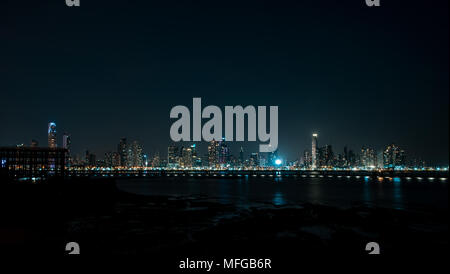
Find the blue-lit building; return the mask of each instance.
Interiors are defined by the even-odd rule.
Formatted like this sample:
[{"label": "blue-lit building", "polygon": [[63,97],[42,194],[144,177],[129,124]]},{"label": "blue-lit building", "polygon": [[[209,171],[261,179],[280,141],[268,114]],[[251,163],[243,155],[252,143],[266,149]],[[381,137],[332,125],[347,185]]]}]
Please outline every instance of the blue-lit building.
[{"label": "blue-lit building", "polygon": [[56,123],[52,122],[51,121],[48,125],[48,147],[51,148],[56,148],[57,146],[57,142],[56,127]]}]

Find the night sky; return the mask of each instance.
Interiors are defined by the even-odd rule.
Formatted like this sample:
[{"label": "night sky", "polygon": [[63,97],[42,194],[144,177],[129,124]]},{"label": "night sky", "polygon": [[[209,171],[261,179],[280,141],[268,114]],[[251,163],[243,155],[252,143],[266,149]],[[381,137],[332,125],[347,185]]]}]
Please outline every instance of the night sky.
[{"label": "night sky", "polygon": [[[8,0],[0,5],[0,146],[30,144],[31,139],[37,139],[41,145],[47,145],[47,125],[49,121],[56,121],[59,145],[64,131],[71,133],[74,153],[82,153],[86,148],[102,157],[105,151],[115,150],[120,137],[141,141],[146,152],[152,155],[158,150],[163,157],[170,142],[169,129],[173,120],[169,119],[169,110],[176,105],[192,106],[192,97],[202,97],[203,106],[248,105],[279,106],[279,152],[283,157],[294,160],[311,145],[311,133],[319,132],[319,145],[331,144],[336,154],[342,152],[344,144],[357,151],[365,144],[380,149],[388,143],[394,142],[406,150],[409,157],[420,156],[431,164],[448,165],[449,113],[449,31],[448,1],[381,0],[382,7],[368,8],[363,0],[339,1],[317,0],[299,1],[168,1],[82,0],[79,8],[68,8],[63,0],[34,0],[24,1]],[[257,142],[245,146],[248,153],[257,150]],[[237,156],[239,143],[232,145],[232,153]]]}]

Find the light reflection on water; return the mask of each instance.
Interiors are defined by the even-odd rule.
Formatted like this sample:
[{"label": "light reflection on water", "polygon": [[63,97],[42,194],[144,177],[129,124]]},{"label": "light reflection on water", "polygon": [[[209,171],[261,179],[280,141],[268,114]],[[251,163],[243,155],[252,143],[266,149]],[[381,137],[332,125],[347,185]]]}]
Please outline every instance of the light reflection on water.
[{"label": "light reflection on water", "polygon": [[393,192],[394,208],[397,209],[403,210],[404,209],[403,200],[402,186],[400,178],[394,178],[393,185]]},{"label": "light reflection on water", "polygon": [[340,178],[321,177],[307,178],[301,176],[288,178],[275,176],[271,177],[267,176],[263,178],[250,176],[244,176],[237,178],[220,177],[214,178],[166,177],[160,178],[126,179],[118,180],[118,187],[125,191],[145,195],[191,197],[203,197],[227,204],[233,204],[244,207],[254,206],[264,202],[278,206],[302,204],[307,203],[315,203],[346,207],[361,204],[373,206],[379,206],[397,209],[406,209],[416,206],[428,206],[442,208],[448,208],[448,184],[444,181],[435,179],[434,183],[426,180],[420,181],[415,178],[403,178],[363,177],[357,178],[353,176],[349,179],[344,176]]},{"label": "light reflection on water", "polygon": [[280,192],[276,192],[274,196],[272,201],[274,205],[279,206],[285,205],[286,203],[283,197],[283,194]]}]

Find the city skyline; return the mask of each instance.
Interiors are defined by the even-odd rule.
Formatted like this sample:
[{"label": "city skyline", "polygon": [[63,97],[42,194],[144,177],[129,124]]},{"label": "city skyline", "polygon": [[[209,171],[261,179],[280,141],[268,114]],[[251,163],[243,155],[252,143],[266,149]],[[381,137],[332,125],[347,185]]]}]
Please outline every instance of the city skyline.
[{"label": "city skyline", "polygon": [[[202,167],[274,167],[289,166],[314,169],[327,168],[361,168],[365,169],[386,168],[412,168],[435,167],[445,167],[445,165],[435,165],[431,164],[421,157],[414,157],[408,154],[402,146],[394,143],[388,143],[382,149],[376,148],[368,144],[364,145],[360,148],[345,145],[342,150],[330,144],[323,144],[319,143],[320,138],[317,132],[311,134],[312,146],[299,153],[299,157],[292,159],[288,158],[277,150],[270,153],[262,153],[245,149],[241,142],[227,142],[224,136],[220,141],[182,142],[175,142],[171,141],[166,150],[156,151],[153,155],[146,151],[139,140],[130,140],[125,137],[120,138],[116,149],[111,149],[102,154],[93,153],[91,149],[86,149],[81,153],[73,153],[71,133],[64,132],[61,137],[62,143],[61,147],[67,150],[66,156],[68,167],[73,166],[136,167],[165,167],[169,168]],[[48,122],[47,146],[40,147],[57,148],[58,144],[57,126],[55,122]],[[17,144],[18,147],[39,147],[39,142],[33,138],[30,144]],[[231,149],[231,143],[241,143],[238,154]]]},{"label": "city skyline", "polygon": [[[44,128],[49,121],[54,121],[59,127],[58,133],[71,133],[73,153],[81,153],[87,149],[101,155],[115,147],[121,137],[138,140],[149,153],[164,153],[169,144],[170,110],[175,105],[190,105],[193,97],[202,97],[205,105],[245,105],[279,106],[279,151],[289,159],[296,159],[311,142],[310,135],[318,131],[322,143],[341,149],[346,145],[355,149],[367,145],[379,149],[392,142],[400,144],[414,157],[420,157],[436,165],[448,165],[449,39],[448,2],[433,3],[401,0],[389,3],[382,9],[368,8],[362,3],[327,1],[309,2],[267,3],[259,1],[216,3],[160,3],[148,1],[139,4],[113,0],[100,0],[77,9],[56,2],[19,4],[12,1],[6,2],[6,23],[0,26],[5,42],[0,45],[3,104],[0,117],[1,126],[0,145],[28,144],[32,138],[43,145],[47,137]],[[244,142],[245,150],[254,151],[256,144]],[[229,145],[238,154],[240,143]],[[28,14],[22,18],[9,14]]]}]

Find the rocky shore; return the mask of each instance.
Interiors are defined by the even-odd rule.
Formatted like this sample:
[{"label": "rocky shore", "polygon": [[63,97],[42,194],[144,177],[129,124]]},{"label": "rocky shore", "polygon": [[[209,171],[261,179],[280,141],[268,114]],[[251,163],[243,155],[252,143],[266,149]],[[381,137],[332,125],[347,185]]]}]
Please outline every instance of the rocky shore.
[{"label": "rocky shore", "polygon": [[425,208],[419,212],[360,206],[342,209],[316,204],[305,204],[281,206],[270,204],[244,209],[211,201],[206,196],[173,197],[161,196],[141,196],[118,191],[113,180],[105,179],[77,179],[76,181],[50,182],[43,184],[2,184],[0,194],[0,251],[9,254],[25,254],[31,250],[39,250],[40,254],[65,255],[64,244],[72,240],[79,243],[83,254],[96,256],[121,255],[150,255],[159,257],[181,258],[187,256],[241,256],[278,257],[321,255],[366,255],[365,246],[368,242],[379,242],[383,254],[395,256],[399,254],[442,254],[448,247],[448,210],[430,210]]}]

